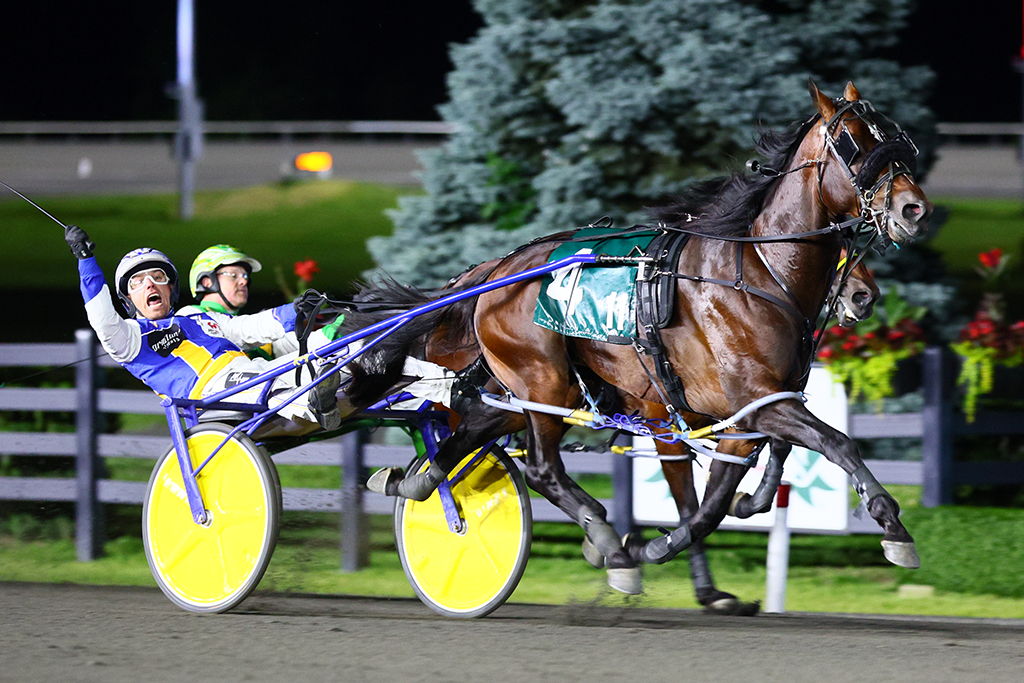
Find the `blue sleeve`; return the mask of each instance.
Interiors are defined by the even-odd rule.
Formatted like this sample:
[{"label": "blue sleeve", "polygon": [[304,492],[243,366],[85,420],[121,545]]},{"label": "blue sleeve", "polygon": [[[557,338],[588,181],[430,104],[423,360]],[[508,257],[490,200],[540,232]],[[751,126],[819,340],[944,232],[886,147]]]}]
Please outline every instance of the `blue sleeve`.
[{"label": "blue sleeve", "polygon": [[280,322],[287,333],[295,330],[296,313],[293,304],[285,304],[272,309],[274,318]]},{"label": "blue sleeve", "polygon": [[103,273],[94,257],[78,260],[79,268],[81,293],[85,302],[89,302],[99,294],[106,283]]}]

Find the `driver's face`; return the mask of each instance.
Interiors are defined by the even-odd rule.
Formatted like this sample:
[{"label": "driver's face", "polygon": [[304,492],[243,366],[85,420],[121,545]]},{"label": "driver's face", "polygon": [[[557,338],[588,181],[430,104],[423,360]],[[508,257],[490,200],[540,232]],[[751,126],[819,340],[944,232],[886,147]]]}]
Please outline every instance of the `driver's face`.
[{"label": "driver's face", "polygon": [[145,278],[142,285],[138,288],[130,291],[129,295],[137,310],[146,318],[152,320],[159,320],[167,317],[171,314],[172,298],[172,283],[157,284],[150,278]]},{"label": "driver's face", "polygon": [[218,279],[219,289],[232,308],[238,310],[243,308],[248,301],[249,293],[248,289],[250,273],[248,269],[239,265],[226,265],[217,269],[215,275]]}]

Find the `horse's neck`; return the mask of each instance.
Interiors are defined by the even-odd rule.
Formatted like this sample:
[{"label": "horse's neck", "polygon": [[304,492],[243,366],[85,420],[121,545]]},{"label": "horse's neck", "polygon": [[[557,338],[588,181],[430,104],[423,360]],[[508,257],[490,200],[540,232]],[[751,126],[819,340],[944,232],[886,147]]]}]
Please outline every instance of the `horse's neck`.
[{"label": "horse's neck", "polygon": [[[799,242],[764,243],[758,247],[765,258],[791,288],[806,315],[814,315],[825,299],[831,274],[838,259],[838,244],[834,238],[822,236]],[[770,236],[810,232],[827,226],[829,217],[819,198],[816,175],[812,168],[810,173],[798,172],[783,176],[769,192],[761,211],[751,226],[751,233],[756,236]]]}]

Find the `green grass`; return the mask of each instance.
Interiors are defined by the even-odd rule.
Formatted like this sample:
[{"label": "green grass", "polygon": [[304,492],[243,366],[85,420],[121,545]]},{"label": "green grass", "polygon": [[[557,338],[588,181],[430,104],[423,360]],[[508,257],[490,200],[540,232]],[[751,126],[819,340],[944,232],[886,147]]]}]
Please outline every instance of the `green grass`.
[{"label": "green grass", "polygon": [[[341,181],[320,181],[306,183],[266,185],[234,190],[210,191],[197,193],[195,218],[187,223],[177,219],[177,195],[46,198],[45,208],[66,223],[83,226],[98,245],[96,253],[109,278],[119,257],[134,247],[151,246],[165,251],[184,272],[201,249],[218,242],[232,243],[261,260],[266,270],[254,280],[254,291],[275,292],[274,270],[281,267],[291,287],[295,287],[292,265],[297,260],[316,259],[322,268],[313,285],[341,292],[371,264],[364,245],[369,236],[390,233],[391,225],[383,211],[396,205],[397,197],[410,191],[389,186]],[[22,200],[0,201],[0,222],[5,228],[4,267],[0,272],[0,289],[77,288],[77,274],[59,228]]]},{"label": "green grass", "polygon": [[931,199],[936,205],[949,209],[949,218],[929,245],[943,254],[949,271],[961,274],[971,274],[977,263],[977,253],[997,247],[1014,256],[1018,268],[1024,255],[1024,205],[1019,200],[1003,199],[974,199],[938,197]]},{"label": "green grass", "polygon": [[[882,557],[877,536],[824,536],[796,535],[792,537],[786,607],[790,611],[846,612],[1024,618],[1024,598],[960,592],[937,586],[932,598],[900,597],[900,583],[922,583],[933,574],[916,574],[887,565]],[[340,573],[338,515],[319,513],[285,512],[281,535],[272,562],[258,590],[267,591],[413,597],[394,547],[390,517],[371,516],[370,567],[354,573]],[[537,523],[527,572],[510,601],[553,604],[590,603],[618,606],[696,608],[684,556],[664,565],[644,567],[645,595],[634,597],[621,596],[606,589],[604,572],[590,568],[579,555],[581,531],[573,525]],[[153,586],[139,536],[127,530],[138,527],[139,507],[118,506],[111,509],[115,526],[127,532],[106,545],[107,556],[94,562],[77,563],[69,524],[61,528],[65,537],[58,540],[19,540],[8,530],[0,536],[0,580]],[[766,534],[722,531],[708,539],[710,557],[718,586],[747,600],[764,598]],[[961,536],[978,533],[962,525],[954,535],[927,532],[927,518],[941,519],[958,514],[958,509],[915,512],[916,530],[922,530],[921,554],[926,568],[941,572],[950,565],[949,548],[968,545]],[[988,548],[955,571],[968,572],[981,562],[994,572],[1017,573]]]}]

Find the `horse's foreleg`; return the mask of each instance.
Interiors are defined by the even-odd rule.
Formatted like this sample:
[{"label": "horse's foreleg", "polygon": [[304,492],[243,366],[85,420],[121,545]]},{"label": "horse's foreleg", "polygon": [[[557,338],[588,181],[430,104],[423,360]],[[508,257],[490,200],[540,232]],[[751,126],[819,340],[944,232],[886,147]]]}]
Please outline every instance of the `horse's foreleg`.
[{"label": "horse's foreleg", "polygon": [[[683,550],[689,548],[694,542],[699,541],[714,531],[725,517],[737,486],[747,470],[745,466],[715,460],[710,467],[704,497],[696,513],[690,519],[688,523],[684,523],[666,535],[653,539],[634,551],[643,562],[657,564],[667,562]],[[752,451],[754,443],[746,441],[735,441],[731,440],[722,442],[717,449],[721,452],[744,457]]]},{"label": "horse's foreleg", "polygon": [[768,511],[771,507],[775,495],[782,478],[784,464],[793,447],[789,444],[779,440],[772,440],[770,456],[766,465],[764,474],[753,494],[742,492],[737,493],[734,497],[728,513],[739,518],[744,519],[756,514]]},{"label": "horse's foreleg", "polygon": [[525,474],[528,484],[579,524],[598,553],[606,559],[609,586],[621,592],[634,595],[642,592],[640,569],[624,549],[616,533],[606,519],[604,509],[578,486],[567,474],[560,456],[558,447],[564,427],[560,419],[545,414],[527,413],[527,431],[528,451]]},{"label": "horse's foreleg", "polygon": [[828,460],[838,465],[851,476],[853,485],[871,515],[884,531],[882,543],[885,558],[899,566],[916,569],[920,564],[913,539],[899,519],[899,505],[877,480],[864,463],[853,440],[823,422],[810,413],[802,403],[791,401],[782,401],[761,408],[753,417],[754,428],[771,436],[823,453]]}]

